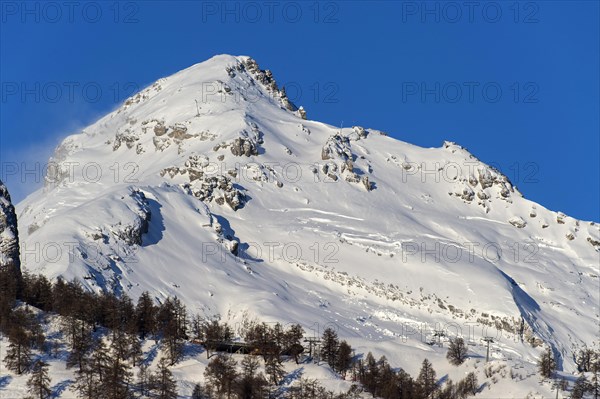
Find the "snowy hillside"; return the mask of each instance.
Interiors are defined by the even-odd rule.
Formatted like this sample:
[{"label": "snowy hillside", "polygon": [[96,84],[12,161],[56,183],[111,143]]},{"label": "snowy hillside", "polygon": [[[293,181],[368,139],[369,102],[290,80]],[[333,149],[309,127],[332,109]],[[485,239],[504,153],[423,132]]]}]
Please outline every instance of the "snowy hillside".
[{"label": "snowy hillside", "polygon": [[[76,135],[65,138],[52,158],[45,186],[17,205],[22,269],[52,277],[77,278],[89,289],[126,293],[135,299],[146,290],[160,301],[171,295],[182,299],[191,311],[236,323],[250,317],[268,321],[299,323],[319,336],[326,326],[332,326],[358,350],[386,356],[391,363],[415,374],[423,357],[454,374],[463,372],[446,364],[444,348],[430,345],[435,330],[445,329],[447,336],[464,335],[473,354],[486,357],[482,336],[493,336],[492,359],[532,371],[544,345],[550,345],[565,373],[576,373],[573,355],[580,346],[598,346],[600,288],[599,266],[600,230],[597,223],[577,220],[525,199],[506,177],[485,165],[461,146],[446,141],[440,148],[421,148],[389,137],[380,131],[362,127],[340,128],[308,119],[310,114],[290,103],[272,75],[248,57],[221,55],[164,78],[127,100],[122,106]],[[540,386],[536,377],[492,385],[480,397],[523,397],[531,392],[550,395],[550,385]],[[187,363],[179,366],[183,377]]]}]

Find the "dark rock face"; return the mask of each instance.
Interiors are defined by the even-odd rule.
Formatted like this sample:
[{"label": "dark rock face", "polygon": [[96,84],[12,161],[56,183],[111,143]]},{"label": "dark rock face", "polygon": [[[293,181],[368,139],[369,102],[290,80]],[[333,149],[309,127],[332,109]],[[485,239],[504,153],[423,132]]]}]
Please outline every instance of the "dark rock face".
[{"label": "dark rock face", "polygon": [[19,278],[21,274],[20,261],[19,242],[17,224],[17,219],[14,207],[11,202],[11,198],[5,185],[0,180],[0,269],[8,271],[10,274],[14,274],[15,278]]}]

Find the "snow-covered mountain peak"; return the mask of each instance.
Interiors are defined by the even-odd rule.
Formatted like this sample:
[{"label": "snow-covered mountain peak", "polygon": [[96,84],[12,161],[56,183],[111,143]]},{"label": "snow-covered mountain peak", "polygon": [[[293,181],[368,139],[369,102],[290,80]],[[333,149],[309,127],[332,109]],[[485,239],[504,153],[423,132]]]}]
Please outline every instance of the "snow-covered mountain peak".
[{"label": "snow-covered mountain peak", "polygon": [[484,164],[456,143],[446,142],[439,148],[422,148],[393,139],[376,130],[359,127],[341,128],[306,119],[305,111],[291,104],[269,71],[263,70],[251,58],[221,55],[160,80],[125,101],[123,105],[78,134],[66,138],[53,155],[45,187],[19,204],[20,231],[25,248],[24,267],[54,277],[78,278],[90,289],[125,292],[134,297],[147,289],[158,299],[177,294],[192,310],[237,320],[250,315],[261,319],[299,322],[305,325],[336,323],[342,336],[379,342],[384,352],[387,345],[404,345],[407,324],[424,324],[423,334],[428,337],[436,324],[456,323],[464,334],[469,322],[477,326],[477,338],[491,328],[511,337],[502,347],[530,359],[544,341],[572,368],[571,354],[577,347],[597,341],[600,231],[597,224],[575,220],[523,198],[506,176]]}]

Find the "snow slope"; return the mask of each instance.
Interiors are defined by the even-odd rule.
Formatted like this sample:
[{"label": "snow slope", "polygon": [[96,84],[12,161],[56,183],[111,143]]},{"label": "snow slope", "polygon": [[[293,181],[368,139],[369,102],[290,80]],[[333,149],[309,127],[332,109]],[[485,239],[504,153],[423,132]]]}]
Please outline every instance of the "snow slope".
[{"label": "snow slope", "polygon": [[[421,148],[389,137],[376,130],[357,127],[343,129],[303,118],[305,112],[291,104],[268,71],[262,71],[249,57],[221,55],[160,80],[126,101],[122,106],[79,133],[65,139],[51,160],[46,186],[18,204],[23,269],[49,276],[80,279],[88,289],[126,292],[134,298],[147,289],[159,300],[173,294],[184,300],[190,311],[221,317],[234,323],[249,317],[270,321],[298,322],[319,335],[329,324],[360,350],[386,355],[391,363],[415,373],[424,356],[444,364],[445,349],[429,345],[435,329],[468,337],[474,352],[485,357],[481,336],[495,336],[494,359],[532,368],[543,344],[550,345],[560,358],[559,368],[574,373],[573,352],[583,345],[598,345],[600,231],[597,223],[577,220],[525,199],[506,177],[484,164],[459,145],[447,142],[439,148]],[[528,393],[532,385],[524,384],[516,396]],[[489,390],[491,398],[508,389],[499,385],[499,391]]]}]

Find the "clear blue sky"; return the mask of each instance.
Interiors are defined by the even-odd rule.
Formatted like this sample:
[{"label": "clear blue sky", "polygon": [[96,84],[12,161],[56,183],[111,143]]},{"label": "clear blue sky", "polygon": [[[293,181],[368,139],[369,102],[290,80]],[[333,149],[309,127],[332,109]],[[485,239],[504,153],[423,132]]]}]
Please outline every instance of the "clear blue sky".
[{"label": "clear blue sky", "polygon": [[[1,79],[0,154],[5,179],[8,163],[45,161],[59,139],[90,123],[112,109],[136,88],[220,53],[253,56],[263,68],[271,69],[279,82],[288,85],[288,94],[307,109],[309,117],[337,125],[360,125],[385,131],[392,136],[422,146],[440,146],[443,140],[456,141],[484,161],[502,169],[527,197],[549,208],[586,220],[600,221],[599,30],[598,1],[478,2],[472,7],[462,2],[285,2],[158,1],[77,3],[73,7],[61,2],[1,2]],[[17,200],[37,186],[32,174],[22,179],[6,178]]]}]

